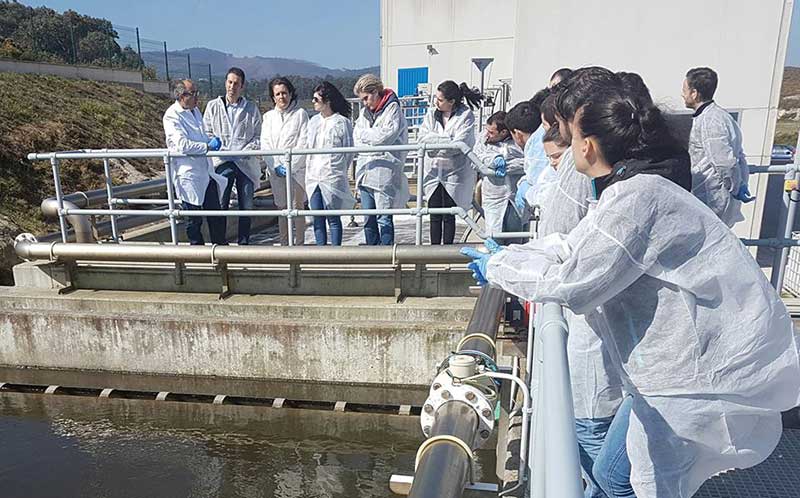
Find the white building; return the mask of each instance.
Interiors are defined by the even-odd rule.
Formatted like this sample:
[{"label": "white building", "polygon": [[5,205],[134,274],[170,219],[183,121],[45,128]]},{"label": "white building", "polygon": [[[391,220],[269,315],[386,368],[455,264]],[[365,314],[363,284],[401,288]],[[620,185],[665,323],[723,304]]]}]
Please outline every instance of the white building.
[{"label": "white building", "polygon": [[[558,68],[597,65],[641,74],[657,103],[674,112],[685,112],[679,92],[687,69],[706,65],[716,70],[721,80],[715,100],[726,109],[737,112],[744,136],[745,151],[751,164],[769,164],[792,10],[794,0],[675,0],[668,2],[649,0],[608,0],[601,2],[570,0],[381,0],[381,69],[383,82],[403,95],[413,91],[419,83],[431,83],[433,91],[439,82],[449,79],[479,87],[480,73],[470,60],[479,57],[495,58],[486,72],[486,87],[500,86],[501,80],[511,80],[511,103],[526,99],[546,84],[551,73]],[[735,226],[738,235],[758,238],[767,181],[766,175],[752,175],[750,185],[758,200],[746,206],[747,220]]]}]

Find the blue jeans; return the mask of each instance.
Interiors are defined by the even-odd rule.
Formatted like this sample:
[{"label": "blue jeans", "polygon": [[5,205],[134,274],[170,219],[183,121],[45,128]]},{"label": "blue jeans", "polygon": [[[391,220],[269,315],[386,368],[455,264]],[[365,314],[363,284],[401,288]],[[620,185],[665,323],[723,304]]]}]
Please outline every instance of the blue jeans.
[{"label": "blue jeans", "polygon": [[[331,244],[339,247],[342,243],[342,225],[340,216],[315,216],[313,221],[316,244],[322,246],[327,244],[326,218],[331,234]],[[315,210],[323,210],[330,209],[325,204],[319,186],[314,191],[309,200],[310,209]]]},{"label": "blue jeans", "polygon": [[[364,228],[365,237],[367,245],[393,245],[394,241],[394,229],[392,215],[381,215],[377,216],[373,215],[366,217]],[[374,194],[372,189],[359,186],[362,209],[376,209],[376,204]]]},{"label": "blue jeans", "polygon": [[626,442],[633,397],[626,396],[614,417],[609,427],[601,449],[595,460],[592,472],[596,482],[608,498],[636,498],[630,482],[631,465],[626,450]]},{"label": "blue jeans", "polygon": [[[253,209],[254,203],[254,183],[231,161],[227,161],[216,167],[216,172],[225,178],[227,181],[221,204],[221,209],[225,210],[229,209],[231,195],[234,184],[236,185],[239,210],[249,210]],[[245,245],[249,244],[249,240],[251,227],[251,217],[238,217],[238,245]]]},{"label": "blue jeans", "polygon": [[612,417],[592,419],[588,418],[582,419],[576,419],[575,423],[581,467],[587,482],[584,498],[607,498],[594,476],[593,472],[593,468],[606,438],[610,426],[614,418]]},{"label": "blue jeans", "polygon": [[[197,206],[184,201],[182,203],[182,209],[187,211],[194,210],[219,210],[220,206],[218,194],[217,183],[211,179],[205,193],[204,201],[202,206]],[[223,245],[227,244],[224,217],[211,216],[207,218],[210,236],[212,244],[216,244]],[[187,237],[191,245],[204,245],[204,240],[201,229],[203,224],[202,217],[187,217],[186,226]]]}]

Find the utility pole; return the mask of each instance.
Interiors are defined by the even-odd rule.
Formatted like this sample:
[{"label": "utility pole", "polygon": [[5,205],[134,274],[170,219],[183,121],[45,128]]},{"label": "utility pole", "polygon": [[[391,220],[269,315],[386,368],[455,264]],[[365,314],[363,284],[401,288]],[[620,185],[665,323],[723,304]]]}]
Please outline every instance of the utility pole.
[{"label": "utility pole", "polygon": [[139,57],[139,62],[140,68],[143,67],[144,63],[143,58],[142,60],[141,47],[140,40],[139,29],[140,28],[136,27],[136,31],[137,49]]},{"label": "utility pole", "polygon": [[166,79],[169,83],[170,80],[169,71],[168,59],[167,44],[165,40],[163,43],[164,48],[165,68],[165,73]]}]

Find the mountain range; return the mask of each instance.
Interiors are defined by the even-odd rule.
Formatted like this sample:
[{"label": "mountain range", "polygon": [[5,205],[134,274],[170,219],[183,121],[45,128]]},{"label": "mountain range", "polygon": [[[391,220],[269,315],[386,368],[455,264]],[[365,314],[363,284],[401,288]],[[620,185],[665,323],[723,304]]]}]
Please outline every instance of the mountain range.
[{"label": "mountain range", "polygon": [[[186,72],[186,59],[188,53],[194,70],[195,64],[211,64],[212,76],[224,76],[228,68],[235,66],[244,70],[247,78],[256,80],[270,78],[278,74],[283,75],[295,75],[307,77],[323,77],[328,75],[340,77],[361,75],[368,72],[379,73],[379,66],[353,69],[339,69],[329,68],[309,61],[275,57],[240,57],[220,51],[202,47],[192,48],[168,52],[168,58],[170,66],[170,74],[180,74]],[[164,66],[164,52],[142,52],[142,57],[146,65],[151,65],[158,68],[159,74]]]}]

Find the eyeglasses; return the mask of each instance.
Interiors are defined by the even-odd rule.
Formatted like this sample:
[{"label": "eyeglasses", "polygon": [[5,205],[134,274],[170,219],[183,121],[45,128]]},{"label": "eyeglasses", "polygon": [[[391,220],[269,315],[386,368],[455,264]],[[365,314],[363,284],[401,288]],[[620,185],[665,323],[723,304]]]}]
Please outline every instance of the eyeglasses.
[{"label": "eyeglasses", "polygon": [[319,104],[323,103],[323,100],[315,96],[311,99],[313,103],[319,103]]},{"label": "eyeglasses", "polygon": [[195,90],[190,92],[188,91],[183,92],[182,95],[183,96],[189,96],[193,97],[198,95],[199,91]]}]

